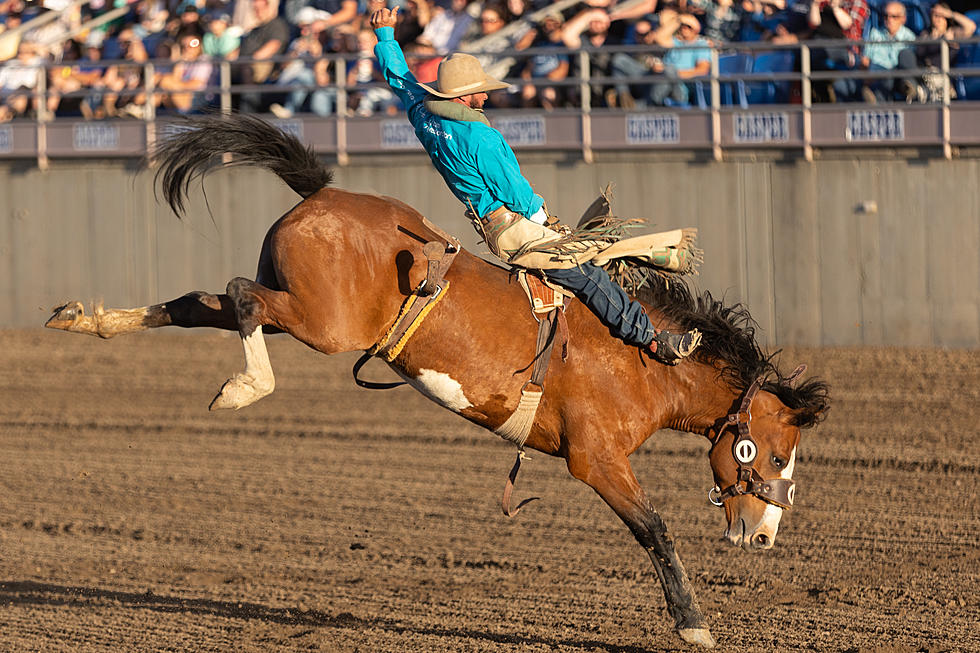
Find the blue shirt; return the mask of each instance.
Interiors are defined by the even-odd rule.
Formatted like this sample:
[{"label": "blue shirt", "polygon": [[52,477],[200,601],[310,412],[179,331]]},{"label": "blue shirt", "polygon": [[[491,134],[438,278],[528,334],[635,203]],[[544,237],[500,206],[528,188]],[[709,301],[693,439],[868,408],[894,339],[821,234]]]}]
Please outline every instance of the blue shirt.
[{"label": "blue shirt", "polygon": [[543,199],[535,193],[521,172],[515,155],[499,131],[481,122],[446,119],[435,115],[425,108],[424,102],[428,94],[418,83],[409,70],[391,27],[381,27],[375,31],[379,40],[375,50],[385,79],[407,109],[408,117],[420,142],[451,191],[468,209],[471,205],[481,218],[501,206],[526,217],[534,214],[543,206]]},{"label": "blue shirt", "polygon": [[[698,62],[703,60],[710,61],[710,47],[707,41],[701,37],[697,37],[692,41],[683,41],[675,37],[673,40],[675,47],[670,49],[663,58],[664,63],[673,65],[678,70],[689,70],[695,68]],[[690,47],[692,46],[703,46],[701,47]]]},{"label": "blue shirt", "polygon": [[864,54],[870,61],[870,65],[880,67],[884,69],[894,69],[898,67],[898,60],[901,50],[915,46],[911,43],[901,41],[915,41],[915,34],[907,27],[902,25],[893,37],[885,28],[872,28],[868,38],[869,43],[865,44]]}]

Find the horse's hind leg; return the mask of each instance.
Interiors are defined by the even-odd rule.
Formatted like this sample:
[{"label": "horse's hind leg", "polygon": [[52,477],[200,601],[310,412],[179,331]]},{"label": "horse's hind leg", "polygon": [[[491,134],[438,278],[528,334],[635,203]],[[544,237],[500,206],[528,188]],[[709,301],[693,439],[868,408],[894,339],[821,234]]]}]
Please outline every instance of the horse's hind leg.
[{"label": "horse's hind leg", "polygon": [[46,327],[107,338],[148,329],[166,326],[193,327],[208,327],[229,330],[237,330],[238,326],[233,303],[227,295],[216,295],[195,291],[174,300],[150,306],[130,309],[105,309],[100,305],[94,306],[92,315],[86,315],[81,302],[70,302],[57,308],[45,324]]},{"label": "horse's hind leg", "polygon": [[226,293],[233,305],[237,328],[242,339],[245,357],[245,370],[227,380],[209,406],[210,410],[233,408],[238,409],[251,404],[272,392],[275,386],[274,376],[263,336],[263,326],[270,325],[285,330],[298,324],[292,306],[292,298],[287,292],[274,290],[245,278],[234,278],[227,286]]},{"label": "horse's hind leg", "polygon": [[689,643],[711,648],[716,645],[695,597],[690,581],[676,552],[663,520],[650,503],[636,479],[626,456],[590,456],[586,454],[577,456],[570,455],[567,462],[570,473],[593,488],[626,524],[650,558],[661,581],[669,613],[675,622],[675,628],[682,639]]}]

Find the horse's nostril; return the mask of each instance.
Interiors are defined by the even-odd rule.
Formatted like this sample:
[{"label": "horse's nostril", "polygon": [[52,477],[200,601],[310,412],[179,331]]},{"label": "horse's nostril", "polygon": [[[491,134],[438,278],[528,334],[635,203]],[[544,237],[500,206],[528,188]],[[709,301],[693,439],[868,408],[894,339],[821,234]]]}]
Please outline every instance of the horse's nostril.
[{"label": "horse's nostril", "polygon": [[771,539],[766,534],[762,533],[757,533],[752,539],[754,545],[758,548],[768,548],[771,544]]}]

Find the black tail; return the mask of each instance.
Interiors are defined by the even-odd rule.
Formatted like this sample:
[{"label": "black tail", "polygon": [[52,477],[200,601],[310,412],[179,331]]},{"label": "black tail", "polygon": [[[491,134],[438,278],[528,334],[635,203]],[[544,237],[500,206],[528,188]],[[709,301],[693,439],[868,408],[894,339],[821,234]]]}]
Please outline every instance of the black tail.
[{"label": "black tail", "polygon": [[[282,131],[274,125],[256,116],[235,113],[229,115],[211,114],[186,119],[173,125],[173,132],[162,140],[151,155],[160,165],[154,177],[155,183],[159,181],[165,199],[175,213],[181,217],[191,183],[215,168],[234,166],[257,166],[265,168],[276,174],[293,190],[305,198],[332,182],[332,173],[321,164],[311,147],[306,147],[295,137]],[[223,163],[220,158],[226,152],[235,156],[230,163]]]}]

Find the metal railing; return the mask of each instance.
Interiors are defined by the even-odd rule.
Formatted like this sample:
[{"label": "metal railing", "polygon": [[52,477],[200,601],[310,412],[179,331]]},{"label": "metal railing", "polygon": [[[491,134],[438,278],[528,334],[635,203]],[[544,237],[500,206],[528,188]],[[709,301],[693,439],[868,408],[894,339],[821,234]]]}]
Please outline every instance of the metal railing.
[{"label": "metal railing", "polygon": [[[895,70],[817,70],[812,61],[813,48],[854,48],[854,41],[821,41],[779,46],[768,43],[733,43],[711,49],[710,73],[704,77],[685,80],[697,99],[689,104],[669,107],[645,107],[641,110],[647,113],[683,111],[686,115],[706,115],[710,123],[710,147],[713,157],[720,160],[724,155],[722,117],[730,113],[770,110],[774,104],[725,103],[722,90],[724,86],[781,84],[799,91],[793,102],[782,97],[781,109],[798,115],[802,124],[800,145],[804,159],[812,160],[815,144],[813,128],[815,114],[835,106],[814,103],[813,85],[840,79],[874,80],[918,77],[938,73],[942,80],[941,97],[929,108],[939,112],[940,128],[936,142],[947,159],[953,155],[951,116],[954,80],[980,76],[980,67],[951,67],[950,41],[915,41],[907,45],[939,44],[941,55],[938,70],[923,68]],[[561,54],[577,62],[577,73],[563,80],[508,78],[515,86],[560,87],[577,93],[580,103],[572,108],[559,109],[546,115],[577,114],[580,127],[580,147],[583,158],[590,163],[593,159],[595,118],[598,113],[623,112],[627,110],[596,107],[592,104],[593,87],[644,86],[665,82],[665,78],[654,74],[634,77],[598,73],[592,58],[620,53],[631,56],[663,55],[664,49],[644,46],[613,46],[600,49],[588,47],[573,51],[558,47],[502,51],[483,56],[514,57],[518,62],[540,54]],[[347,163],[349,121],[360,120],[346,112],[350,93],[386,85],[382,83],[347,85],[346,80],[350,64],[358,59],[358,55],[332,55],[327,57],[333,81],[328,87],[294,84],[247,84],[235,82],[235,68],[256,63],[286,64],[293,58],[277,57],[260,62],[244,58],[234,61],[212,60],[217,72],[213,85],[194,93],[212,96],[215,110],[231,111],[235,97],[247,93],[283,95],[297,90],[314,91],[329,87],[334,94],[337,109],[331,119],[334,123],[337,157],[341,164]],[[47,110],[47,100],[53,93],[47,83],[49,70],[82,64],[86,65],[142,67],[146,148],[152,147],[157,131],[156,121],[166,117],[156,110],[156,98],[174,93],[157,87],[158,73],[177,63],[169,60],[153,60],[140,64],[122,59],[94,62],[45,63],[39,70],[34,99],[37,110],[37,159],[42,168],[48,164],[46,128],[62,118]],[[741,72],[722,74],[719,67],[720,55],[740,53],[753,58],[762,52],[793,50],[798,64],[795,69],[777,72]],[[63,99],[91,95],[93,88],[58,95]],[[956,42],[959,47],[980,47],[980,37]],[[972,119],[980,126],[979,108],[971,111]]]}]

